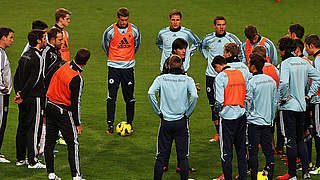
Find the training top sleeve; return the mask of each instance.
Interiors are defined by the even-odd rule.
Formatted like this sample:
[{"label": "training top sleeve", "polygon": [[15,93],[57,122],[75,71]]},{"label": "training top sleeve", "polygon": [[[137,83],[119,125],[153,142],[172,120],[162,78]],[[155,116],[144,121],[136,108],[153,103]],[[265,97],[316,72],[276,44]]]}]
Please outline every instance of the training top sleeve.
[{"label": "training top sleeve", "polygon": [[161,29],[157,36],[156,40],[156,44],[160,51],[161,53],[163,50],[163,41],[161,36],[163,32],[163,28],[162,31]]},{"label": "training top sleeve", "polygon": [[4,75],[3,71],[4,73],[4,68],[7,56],[6,55],[4,50],[0,49],[0,90],[3,90],[7,87],[6,86],[4,83]]},{"label": "training top sleeve", "polygon": [[192,46],[190,48],[190,56],[192,56],[196,51],[199,48],[200,44],[200,40],[198,36],[193,33],[190,29],[185,28],[185,29],[188,34],[188,42],[192,42]]},{"label": "training top sleeve", "polygon": [[312,96],[317,92],[320,87],[320,74],[319,70],[318,70],[308,63],[307,62],[308,70],[308,78],[311,78],[312,80],[312,84],[308,93],[308,97],[311,98],[311,96]]},{"label": "training top sleeve", "polygon": [[212,110],[216,113],[219,113],[222,109],[224,101],[224,91],[226,86],[226,82],[228,82],[228,78],[225,72],[220,72],[222,73],[219,73],[215,80],[215,88],[214,86],[215,91],[216,101],[214,106],[214,110]]},{"label": "training top sleeve", "polygon": [[153,109],[155,113],[159,116],[160,116],[161,112],[159,106],[158,107],[158,102],[156,98],[156,91],[157,93],[160,89],[160,87],[159,78],[156,78],[151,86],[148,91],[148,98]]},{"label": "training top sleeve", "polygon": [[208,59],[208,55],[209,53],[207,49],[209,45],[208,46],[209,35],[205,36],[207,37],[203,37],[205,38],[201,41],[199,50],[200,50],[201,53],[205,59]]},{"label": "training top sleeve", "polygon": [[110,25],[104,32],[103,34],[102,41],[102,48],[105,52],[107,57],[109,56],[109,51],[110,43],[113,38],[114,33],[113,26],[114,25]]},{"label": "training top sleeve", "polygon": [[278,59],[277,50],[272,41],[268,39],[265,41],[265,45],[267,50],[267,55],[270,59],[272,65],[273,64],[275,66],[277,66],[278,62]]},{"label": "training top sleeve", "polygon": [[135,52],[136,54],[140,46],[141,40],[141,34],[138,28],[136,28],[138,27],[132,24],[133,33],[134,37]]},{"label": "training top sleeve", "polygon": [[81,123],[80,113],[81,101],[81,96],[84,83],[82,77],[79,75],[77,75],[71,80],[69,86],[71,93],[71,107],[72,117],[76,126],[79,126]]},{"label": "training top sleeve", "polygon": [[187,108],[186,113],[185,115],[189,118],[193,112],[196,106],[197,101],[198,97],[196,88],[194,80],[192,78],[188,77],[189,78],[187,84],[188,82],[187,87],[189,95],[190,93],[190,98],[189,103]]}]

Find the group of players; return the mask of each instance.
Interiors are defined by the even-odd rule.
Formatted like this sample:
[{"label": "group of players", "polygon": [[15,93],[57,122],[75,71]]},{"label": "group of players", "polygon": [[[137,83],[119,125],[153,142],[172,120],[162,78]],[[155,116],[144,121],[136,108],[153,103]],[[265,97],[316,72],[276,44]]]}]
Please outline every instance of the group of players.
[{"label": "group of players", "polygon": [[[304,28],[298,24],[290,26],[288,35],[278,41],[279,52],[282,59],[280,66],[280,75],[277,67],[277,50],[272,42],[259,34],[255,26],[250,25],[245,28],[245,34],[248,39],[243,43],[234,35],[226,31],[226,19],[222,16],[217,16],[214,20],[214,32],[209,34],[201,41],[191,30],[181,26],[182,14],[180,10],[172,10],[169,15],[170,26],[161,30],[156,38],[156,44],[162,53],[160,67],[161,75],[155,79],[148,92],[150,103],[161,121],[158,137],[156,161],[154,171],[154,179],[161,179],[163,172],[167,170],[173,140],[175,140],[178,159],[178,169],[182,179],[187,179],[189,172],[195,171],[188,165],[189,145],[189,129],[188,122],[197,102],[197,85],[186,73],[189,68],[190,58],[198,48],[208,61],[206,73],[206,89],[213,120],[218,133],[210,141],[220,141],[222,168],[224,174],[216,179],[232,179],[232,147],[235,146],[238,159],[239,179],[246,179],[248,168],[251,172],[251,179],[257,179],[258,167],[258,147],[260,143],[266,157],[266,165],[263,172],[273,179],[274,160],[273,153],[284,152],[280,140],[283,134],[288,160],[288,173],[276,179],[296,179],[296,161],[298,157],[302,163],[302,178],[310,179],[308,165],[311,161],[312,138],[308,138],[308,143],[304,143],[305,135],[314,135],[317,152],[320,150],[319,136],[320,132],[319,113],[319,98],[320,76],[319,67],[320,41],[317,35],[310,35],[302,42]],[[80,73],[90,57],[90,51],[84,48],[78,51],[73,61],[70,61],[69,36],[64,27],[69,25],[71,12],[60,7],[56,12],[56,25],[47,32],[46,28],[34,28],[28,35],[29,44],[20,58],[14,79],[14,87],[16,94],[14,100],[19,106],[19,124],[17,132],[17,165],[29,164],[28,168],[46,168],[50,179],[60,179],[54,174],[53,151],[60,130],[68,146],[69,162],[73,179],[81,179],[79,160],[77,135],[82,133],[80,117],[80,101],[83,83]],[[120,83],[126,106],[127,122],[132,125],[134,117],[134,76],[135,54],[139,49],[141,38],[138,28],[129,22],[129,12],[127,8],[119,8],[116,15],[117,22],[108,27],[103,35],[102,47],[108,57],[107,134],[112,134],[114,130],[114,120],[117,94]],[[6,122],[9,97],[12,87],[10,68],[9,62],[4,50],[13,42],[13,31],[9,28],[0,28],[1,80],[0,87],[1,95],[0,148],[2,143]],[[44,150],[46,166],[37,160],[38,151],[37,147],[42,129],[43,119],[46,119],[45,142]],[[278,146],[274,150],[272,126],[277,113],[279,120]],[[317,153],[317,161],[314,174],[320,173],[320,153]],[[160,93],[160,108],[156,98],[156,92]],[[310,54],[314,56],[313,65],[307,58]],[[1,162],[8,162],[4,155],[0,155]],[[314,121],[306,121],[311,115]],[[26,149],[28,149],[28,158],[26,161]],[[309,108],[306,114],[306,103]]]},{"label": "group of players", "polygon": [[[60,132],[63,137],[67,145],[68,151],[68,158],[73,180],[82,180],[80,170],[79,149],[78,134],[82,134],[82,129],[80,117],[80,105],[83,86],[83,81],[81,74],[90,57],[90,51],[85,48],[80,48],[70,62],[69,36],[64,27],[69,27],[71,12],[63,8],[58,8],[55,14],[56,20],[56,24],[48,30],[47,24],[39,20],[32,22],[32,30],[27,34],[28,42],[18,62],[18,66],[15,72],[13,85],[16,95],[13,101],[18,104],[19,110],[19,121],[16,138],[16,166],[22,166],[27,165],[28,168],[47,169],[49,179],[54,180],[62,179],[55,175],[54,166],[54,148]],[[1,64],[0,83],[1,99],[0,108],[1,116],[0,125],[1,129],[0,134],[0,149],[2,144],[7,119],[9,100],[9,96],[12,89],[12,83],[10,65],[5,49],[11,46],[15,32],[9,28],[0,28],[0,60]],[[11,163],[2,153],[0,159],[0,163]],[[44,154],[46,165],[42,163],[38,160],[38,156]],[[38,145],[40,145],[40,149],[38,152]]]},{"label": "group of players", "polygon": [[[160,70],[162,74],[155,79],[148,92],[150,102],[155,112],[161,119],[158,136],[156,161],[154,171],[154,179],[161,179],[163,172],[167,171],[172,143],[175,139],[178,163],[177,169],[180,173],[182,179],[187,179],[189,172],[193,172],[188,163],[189,147],[189,133],[188,120],[196,105],[197,99],[196,89],[198,88],[191,77],[186,74],[189,67],[190,58],[198,48],[208,61],[206,73],[206,85],[207,95],[212,112],[212,117],[218,133],[209,142],[220,141],[221,157],[223,175],[215,179],[232,179],[232,169],[233,145],[236,149],[239,173],[237,178],[245,180],[249,171],[252,179],[257,179],[258,169],[258,152],[260,144],[266,157],[266,164],[263,172],[269,179],[273,179],[274,163],[274,154],[284,154],[283,146],[285,141],[288,171],[285,175],[276,177],[278,179],[297,179],[296,170],[297,161],[302,163],[302,179],[311,179],[310,174],[320,174],[319,117],[319,86],[320,68],[319,64],[320,40],[318,36],[314,34],[308,35],[303,44],[304,28],[298,24],[291,25],[286,36],[281,38],[277,44],[282,61],[278,68],[277,51],[273,43],[265,37],[261,36],[255,26],[251,25],[247,26],[244,31],[247,40],[243,43],[234,35],[226,31],[226,19],[218,15],[214,20],[214,32],[205,36],[202,41],[190,30],[180,25],[182,18],[181,12],[177,10],[172,10],[169,15],[170,26],[161,30],[157,36],[156,43],[162,53]],[[314,137],[317,151],[317,161],[315,166],[312,165],[312,137]],[[273,133],[277,121],[277,147],[274,146]],[[160,107],[156,98],[156,92],[159,92]],[[313,56],[314,62],[306,58]]]}]

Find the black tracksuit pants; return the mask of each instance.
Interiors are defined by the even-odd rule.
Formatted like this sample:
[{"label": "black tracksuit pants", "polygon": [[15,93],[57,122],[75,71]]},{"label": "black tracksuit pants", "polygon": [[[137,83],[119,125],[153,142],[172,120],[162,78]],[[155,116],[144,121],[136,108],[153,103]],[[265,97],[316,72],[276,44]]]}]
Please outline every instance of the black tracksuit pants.
[{"label": "black tracksuit pants", "polygon": [[[314,104],[312,107],[312,117],[313,121],[314,135],[315,142],[316,156],[316,167],[320,167],[320,104]],[[310,155],[310,159],[313,159],[311,158],[312,152],[312,138],[311,141],[311,145],[309,155]]]},{"label": "black tracksuit pants", "polygon": [[303,140],[304,138],[304,128],[305,112],[299,112],[287,110],[282,110],[283,114],[285,129],[285,136],[287,139],[286,149],[287,153],[288,161],[288,172],[290,176],[296,176],[296,159],[298,155],[298,152],[302,153],[301,154],[302,170],[304,175],[307,171],[308,173],[307,152],[306,145]]},{"label": "black tracksuit pants", "polygon": [[162,119],[158,134],[157,143],[157,152],[155,165],[154,170],[154,180],[161,180],[163,173],[163,169],[170,153],[173,140],[175,140],[177,154],[178,164],[180,168],[180,180],[188,180],[188,173],[189,166],[188,162],[189,150],[189,134],[188,121],[185,117],[180,120],[172,121],[167,121]]},{"label": "black tracksuit pants", "polygon": [[251,179],[253,180],[257,180],[258,166],[258,158],[259,144],[261,144],[262,150],[266,158],[266,165],[270,168],[266,169],[268,170],[268,177],[269,179],[273,179],[274,162],[274,152],[272,148],[272,127],[268,126],[251,124],[248,124],[248,133],[249,145],[248,150],[249,148],[249,166],[251,170]]},{"label": "black tracksuit pants", "polygon": [[221,158],[223,171],[225,180],[232,180],[232,169],[233,149],[233,144],[236,150],[238,163],[239,180],[245,180],[247,176],[247,169],[246,146],[246,124],[247,120],[245,114],[237,119],[231,120],[221,119],[220,126],[220,140]]},{"label": "black tracksuit pants", "polygon": [[40,139],[41,134],[42,130],[42,126],[44,110],[45,98],[35,97],[26,97],[23,101],[19,106],[19,121],[16,138],[16,157],[18,161],[25,160],[26,156],[26,149],[28,149],[28,161],[30,165],[34,165],[38,161],[36,157],[38,154],[37,146]]},{"label": "black tracksuit pants", "polygon": [[285,137],[283,135],[282,130],[284,133],[284,128],[283,113],[281,111],[277,111],[275,119],[276,127],[277,137],[276,150],[279,151],[284,151],[283,146],[284,148]]},{"label": "black tracksuit pants", "polygon": [[0,95],[0,151],[1,153],[2,142],[3,144],[4,135],[6,127],[7,118],[8,112],[9,100],[9,96],[11,95]]},{"label": "black tracksuit pants", "polygon": [[134,69],[132,68],[126,69],[122,69],[110,67],[108,67],[108,87],[107,108],[107,122],[109,126],[114,124],[115,115],[116,101],[120,82],[121,84],[122,92],[126,105],[126,111],[127,123],[132,124],[134,117],[134,106],[135,102],[134,93],[134,88],[135,84],[134,79]]},{"label": "black tracksuit pants", "polygon": [[48,102],[46,109],[46,116],[47,120],[46,129],[46,134],[45,149],[44,151],[45,155],[45,159],[48,173],[54,173],[54,156],[53,152],[58,136],[59,130],[60,130],[67,144],[68,154],[68,159],[71,171],[72,177],[81,176],[80,171],[79,145],[78,138],[77,130],[72,117],[72,112],[61,108],[57,105],[52,103],[53,102]]}]

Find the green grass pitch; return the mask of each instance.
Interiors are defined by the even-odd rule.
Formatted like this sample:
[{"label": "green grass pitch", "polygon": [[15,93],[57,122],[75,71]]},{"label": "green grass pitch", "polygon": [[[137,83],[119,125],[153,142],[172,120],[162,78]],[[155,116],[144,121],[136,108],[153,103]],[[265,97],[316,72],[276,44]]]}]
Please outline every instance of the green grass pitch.
[{"label": "green grass pitch", "polygon": [[[10,27],[15,31],[15,41],[11,47],[7,49],[7,54],[11,63],[12,73],[14,74],[20,55],[27,41],[26,36],[30,29],[32,21],[39,19],[44,21],[51,27],[54,23],[54,13],[57,8],[64,7],[72,12],[71,23],[67,29],[70,35],[71,56],[75,55],[78,48],[85,47],[91,51],[92,56],[83,73],[85,84],[82,100],[82,111],[83,133],[79,138],[80,146],[81,170],[84,178],[98,180],[104,179],[109,180],[144,180],[153,178],[153,169],[156,151],[156,141],[159,119],[152,110],[147,98],[147,91],[154,79],[159,74],[160,54],[154,42],[159,30],[169,25],[168,16],[169,11],[176,8],[182,10],[183,14],[182,26],[188,27],[201,39],[207,34],[212,32],[213,18],[218,15],[224,15],[227,19],[227,31],[236,34],[243,42],[245,38],[243,31],[245,26],[251,24],[256,25],[261,35],[268,37],[276,44],[279,38],[286,34],[290,24],[299,23],[304,26],[307,34],[313,33],[320,34],[319,13],[320,1],[314,0],[281,0],[280,4],[272,0],[209,0],[177,1],[165,0],[152,1],[144,0],[133,1],[127,0],[117,1],[105,0],[79,1],[64,0],[66,1],[48,0],[39,1],[1,0],[0,25]],[[104,132],[106,128],[106,80],[107,76],[106,65],[106,58],[101,47],[102,34],[109,25],[115,22],[116,10],[120,7],[127,7],[130,12],[130,21],[139,27],[142,35],[142,43],[136,58],[135,76],[136,84],[135,91],[136,105],[134,126],[135,130],[134,135],[127,137],[121,137],[117,135],[106,135]],[[198,51],[191,57],[191,66],[188,74],[201,84],[201,89],[197,106],[190,120],[191,141],[189,162],[191,166],[197,168],[199,171],[189,176],[198,180],[210,179],[220,176],[222,171],[221,167],[219,147],[217,143],[208,143],[209,139],[215,132],[205,91],[205,71],[207,62]],[[9,180],[36,180],[47,179],[47,174],[45,170],[34,170],[15,166],[15,138],[18,121],[18,108],[16,104],[10,103],[7,127],[2,152],[13,162],[9,164],[0,164],[0,179]],[[67,159],[66,146],[57,145],[56,149],[60,151],[55,159],[55,166],[56,174],[64,179],[71,179],[70,171]],[[119,90],[116,113],[116,123],[125,120],[125,105],[122,97],[121,90]],[[175,173],[176,159],[175,149],[173,149],[170,162],[169,171],[165,173],[163,179],[179,179],[179,175]],[[275,176],[284,174],[287,169],[277,155],[276,159]],[[264,157],[260,152],[260,168],[264,165]],[[232,174],[236,174],[236,163],[234,165]],[[313,179],[320,179],[320,176],[312,176]],[[15,97],[12,92],[11,100]]]}]

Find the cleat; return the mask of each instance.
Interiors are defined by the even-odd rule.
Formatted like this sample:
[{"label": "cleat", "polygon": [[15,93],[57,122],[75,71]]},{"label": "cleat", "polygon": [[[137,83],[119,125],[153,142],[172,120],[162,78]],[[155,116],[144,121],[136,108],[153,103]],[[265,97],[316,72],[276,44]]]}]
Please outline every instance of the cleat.
[{"label": "cleat", "polygon": [[288,161],[288,159],[286,158],[282,158],[281,161]]},{"label": "cleat", "polygon": [[284,158],[288,157],[284,154],[280,155],[280,158]]},{"label": "cleat", "polygon": [[215,179],[211,179],[214,180],[224,180],[224,174],[221,175],[221,176]]},{"label": "cleat", "polygon": [[28,165],[28,160],[21,160],[16,162],[16,166],[19,166]]},{"label": "cleat", "polygon": [[33,169],[45,169],[46,167],[47,166],[38,161],[36,164],[32,165],[30,165],[29,163],[28,168]]},{"label": "cleat", "polygon": [[63,145],[67,145],[64,139],[60,137],[57,141],[57,144]]},{"label": "cleat", "polygon": [[10,163],[10,161],[6,159],[4,155],[0,154],[0,163]]},{"label": "cleat", "polygon": [[189,168],[189,173],[197,172],[197,169],[193,168]]},{"label": "cleat", "polygon": [[166,166],[164,166],[163,169],[164,172],[168,171],[168,167]]},{"label": "cleat", "polygon": [[49,180],[60,180],[62,179],[54,174],[56,173],[50,173],[49,176]]},{"label": "cleat", "polygon": [[53,153],[59,153],[59,151],[57,150],[53,150]]},{"label": "cleat", "polygon": [[305,179],[311,179],[311,177],[309,173],[306,173],[302,175],[302,178]]},{"label": "cleat", "polygon": [[112,134],[114,131],[114,126],[110,125],[109,125],[107,130],[105,131],[107,135],[108,134]]},{"label": "cleat", "polygon": [[291,177],[287,172],[285,175],[276,177],[276,179],[283,180],[297,180],[297,177],[295,176]]},{"label": "cleat", "polygon": [[316,167],[315,170],[308,172],[311,174],[315,175],[319,175],[320,173],[320,167]]},{"label": "cleat", "polygon": [[44,156],[44,152],[40,152],[39,151],[38,156]]},{"label": "cleat", "polygon": [[80,176],[76,176],[78,177],[73,177],[73,180],[87,180],[85,179],[84,179]]},{"label": "cleat", "polygon": [[180,173],[180,170],[182,170],[178,167],[176,167],[176,173]]},{"label": "cleat", "polygon": [[215,136],[208,141],[210,142],[215,142],[219,141],[219,134],[215,134]]}]

